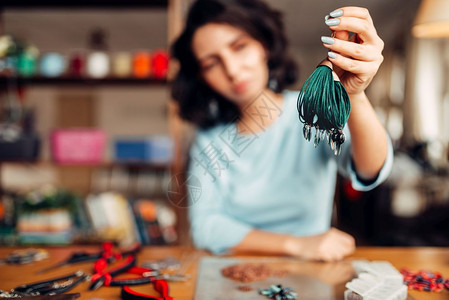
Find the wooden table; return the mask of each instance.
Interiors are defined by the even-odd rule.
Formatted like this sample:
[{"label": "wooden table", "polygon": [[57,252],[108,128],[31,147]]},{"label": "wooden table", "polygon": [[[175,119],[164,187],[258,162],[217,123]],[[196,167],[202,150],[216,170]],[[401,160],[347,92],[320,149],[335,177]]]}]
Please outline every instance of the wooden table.
[{"label": "wooden table", "polygon": [[[449,277],[449,249],[443,248],[383,248],[361,247],[350,257],[341,262],[328,264],[324,263],[304,262],[304,272],[310,272],[310,276],[321,278],[334,286],[335,299],[343,299],[344,285],[348,275],[343,275],[339,271],[343,265],[348,265],[352,259],[385,260],[389,261],[398,269],[406,267],[412,270],[426,269],[432,271],[440,271],[445,277]],[[64,259],[74,251],[83,250],[89,252],[97,252],[100,247],[88,246],[71,246],[69,247],[55,247],[47,248],[51,258],[36,263],[25,265],[0,265],[0,289],[8,290],[20,284],[38,281],[46,278],[50,278],[80,270],[91,273],[92,263],[87,263],[63,267],[37,276],[36,271]],[[193,277],[188,281],[182,282],[170,283],[171,296],[178,300],[193,299],[195,291],[198,262],[201,257],[210,255],[209,253],[188,248],[178,247],[147,247],[142,250],[138,256],[138,262],[161,259],[170,256],[180,259],[186,268],[186,273]],[[81,293],[81,299],[120,299],[120,289],[113,287],[103,287],[96,291],[87,291],[87,284],[83,283],[72,291]],[[409,292],[409,299],[449,299],[449,291],[445,290],[441,293],[412,291]],[[1,259],[17,248],[1,247],[0,252]],[[134,288],[140,292],[151,293],[153,289],[147,285]],[[240,255],[237,257],[247,257],[250,255]]]}]

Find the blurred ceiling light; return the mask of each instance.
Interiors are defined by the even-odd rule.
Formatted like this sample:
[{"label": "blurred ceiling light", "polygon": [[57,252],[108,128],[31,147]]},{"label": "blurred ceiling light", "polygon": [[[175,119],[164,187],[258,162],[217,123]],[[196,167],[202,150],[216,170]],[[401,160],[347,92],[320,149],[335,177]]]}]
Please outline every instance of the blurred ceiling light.
[{"label": "blurred ceiling light", "polygon": [[422,0],[416,17],[412,31],[413,35],[418,38],[442,38],[449,37],[449,0]]}]

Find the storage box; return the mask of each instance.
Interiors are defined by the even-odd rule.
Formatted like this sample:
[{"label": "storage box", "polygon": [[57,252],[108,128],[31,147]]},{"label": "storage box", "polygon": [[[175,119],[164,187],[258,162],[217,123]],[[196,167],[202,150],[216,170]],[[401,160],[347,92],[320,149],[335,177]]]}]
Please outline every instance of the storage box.
[{"label": "storage box", "polygon": [[53,131],[51,135],[51,147],[53,160],[58,163],[73,164],[81,163],[83,164],[98,163],[102,162],[105,148],[106,136],[102,130],[94,129],[81,129],[58,129]]},{"label": "storage box", "polygon": [[21,135],[17,140],[11,141],[0,140],[0,160],[4,161],[13,160],[25,160],[32,161],[37,159],[39,154],[40,146],[40,140],[38,136],[30,133]]},{"label": "storage box", "polygon": [[172,162],[173,152],[173,140],[168,136],[150,136],[152,137],[138,138],[123,138],[115,140],[115,156],[117,161],[133,162],[167,163]]}]

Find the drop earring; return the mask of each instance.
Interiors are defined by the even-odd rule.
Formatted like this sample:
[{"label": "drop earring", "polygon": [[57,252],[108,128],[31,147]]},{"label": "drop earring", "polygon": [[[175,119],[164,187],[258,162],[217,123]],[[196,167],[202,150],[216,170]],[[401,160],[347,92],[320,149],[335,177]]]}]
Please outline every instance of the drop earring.
[{"label": "drop earring", "polygon": [[218,114],[218,110],[219,110],[217,101],[215,100],[217,99],[212,99],[209,103],[208,107],[209,113],[209,114],[213,119],[217,118]]},{"label": "drop earring", "polygon": [[278,82],[276,78],[270,78],[268,82],[268,88],[273,91],[276,91],[278,87]]},{"label": "drop earring", "polygon": [[335,155],[339,155],[341,147],[345,140],[343,129],[348,120],[351,108],[350,104],[350,100],[345,88],[331,68],[330,66],[324,64],[318,66],[312,74],[308,77],[300,91],[297,102],[297,108],[299,116],[299,120],[304,124],[303,131],[304,138],[310,142],[311,137],[312,127],[315,127],[315,133],[314,146],[317,147],[324,134],[327,136],[328,142],[331,149]]}]

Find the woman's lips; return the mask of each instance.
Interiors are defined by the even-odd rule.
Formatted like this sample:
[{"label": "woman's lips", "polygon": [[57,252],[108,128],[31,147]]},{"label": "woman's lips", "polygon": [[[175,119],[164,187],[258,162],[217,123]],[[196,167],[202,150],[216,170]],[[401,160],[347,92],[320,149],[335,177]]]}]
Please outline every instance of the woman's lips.
[{"label": "woman's lips", "polygon": [[244,82],[240,82],[234,85],[233,88],[234,92],[238,93],[239,94],[244,93],[248,88],[250,82],[248,81],[242,81]]}]

